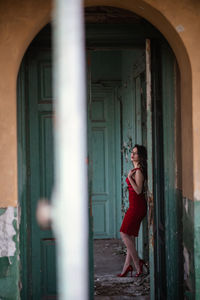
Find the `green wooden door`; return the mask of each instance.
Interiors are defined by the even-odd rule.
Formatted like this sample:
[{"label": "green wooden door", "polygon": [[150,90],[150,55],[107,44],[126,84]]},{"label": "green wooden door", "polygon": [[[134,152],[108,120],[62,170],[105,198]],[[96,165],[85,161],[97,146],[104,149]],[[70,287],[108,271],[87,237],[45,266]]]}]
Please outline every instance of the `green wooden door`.
[{"label": "green wooden door", "polygon": [[114,124],[114,89],[111,87],[107,87],[102,84],[91,84],[91,97],[90,120],[90,146],[89,153],[92,172],[92,201],[93,223],[94,238],[113,238],[115,233],[115,215],[114,211],[115,203],[115,151]]},{"label": "green wooden door", "polygon": [[89,89],[88,94],[88,135],[89,157],[89,181],[91,185],[89,192],[91,196],[92,215],[93,223],[92,229],[94,238],[114,238],[119,237],[119,230],[121,223],[121,154],[120,125],[120,101],[121,79],[121,51],[117,50],[102,50],[98,49],[92,50],[88,50],[89,63],[88,66],[88,85]]},{"label": "green wooden door", "polygon": [[36,208],[38,200],[44,197],[50,200],[54,178],[53,165],[53,145],[52,122],[53,118],[52,105],[52,67],[50,50],[42,51],[31,50],[28,56],[28,76],[27,87],[28,115],[29,119],[28,124],[29,164],[29,170],[30,196],[29,200],[30,224],[31,231],[30,234],[31,256],[31,274],[29,274],[31,282],[31,289],[32,299],[56,299],[56,270],[55,239],[50,228],[46,230],[42,230],[38,225],[36,219]]}]

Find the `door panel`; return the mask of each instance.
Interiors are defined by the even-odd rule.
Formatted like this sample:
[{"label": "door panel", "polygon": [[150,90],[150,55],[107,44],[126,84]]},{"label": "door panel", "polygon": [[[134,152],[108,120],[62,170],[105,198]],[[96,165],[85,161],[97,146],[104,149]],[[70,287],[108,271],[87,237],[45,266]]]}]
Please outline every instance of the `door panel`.
[{"label": "door panel", "polygon": [[52,189],[53,181],[53,151],[52,118],[52,113],[50,112],[42,111],[44,112],[39,112],[39,150],[40,164],[41,184],[41,196],[43,196],[47,198],[50,198]]},{"label": "door panel", "polygon": [[31,231],[30,243],[31,247],[31,264],[32,276],[31,280],[32,284],[32,299],[56,299],[56,267],[55,260],[56,256],[55,249],[55,239],[50,228],[45,230],[39,227],[36,220],[36,213],[37,203],[40,198],[50,199],[52,190],[54,176],[53,159],[53,141],[52,122],[53,118],[52,105],[52,85],[51,78],[52,74],[51,63],[51,55],[50,51],[41,51],[29,50],[28,61],[28,79],[27,83],[29,124],[27,124],[29,129],[29,153],[30,187],[30,201],[29,205],[30,209],[31,221],[30,225]]},{"label": "door panel", "polygon": [[106,87],[100,84],[92,84],[91,97],[92,97],[91,106],[91,117],[90,121],[91,131],[90,154],[92,166],[92,206],[94,225],[94,238],[104,238],[113,237],[115,229],[114,202],[114,197],[115,183],[114,179],[115,175],[114,129],[114,89],[110,87]]},{"label": "door panel", "polygon": [[[146,95],[145,68],[146,70],[145,61],[145,48],[138,48],[140,49],[123,50],[122,57],[122,130],[123,168],[122,174],[123,186],[122,207],[124,214],[129,205],[128,199],[127,186],[125,180],[128,174],[129,170],[133,168],[130,158],[131,149],[136,144],[140,144],[147,145],[146,126]],[[145,218],[141,225],[138,238],[136,240],[136,246],[140,257],[147,259],[148,257],[148,249],[143,247],[145,243],[147,246],[147,221]]]}]

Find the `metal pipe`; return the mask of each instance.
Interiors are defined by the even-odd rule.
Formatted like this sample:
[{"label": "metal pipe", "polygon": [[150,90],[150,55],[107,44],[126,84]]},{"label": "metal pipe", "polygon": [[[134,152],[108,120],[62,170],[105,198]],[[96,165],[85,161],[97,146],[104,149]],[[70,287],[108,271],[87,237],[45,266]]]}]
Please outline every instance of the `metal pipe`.
[{"label": "metal pipe", "polygon": [[56,236],[57,244],[58,282],[59,299],[72,299],[83,300],[88,299],[88,198],[87,161],[87,129],[86,106],[85,75],[84,31],[83,12],[83,4],[81,0],[55,0],[53,14],[53,45],[54,51],[53,55],[54,61],[53,76],[55,120],[54,124],[55,148],[55,186],[52,198],[53,212],[53,227]]}]

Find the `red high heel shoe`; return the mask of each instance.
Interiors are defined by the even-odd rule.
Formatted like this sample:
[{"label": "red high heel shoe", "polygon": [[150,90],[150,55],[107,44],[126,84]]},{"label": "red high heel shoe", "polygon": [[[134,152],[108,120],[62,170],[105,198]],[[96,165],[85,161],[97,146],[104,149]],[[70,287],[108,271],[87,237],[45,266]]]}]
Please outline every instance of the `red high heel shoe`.
[{"label": "red high heel shoe", "polygon": [[138,271],[135,275],[135,277],[139,277],[143,275],[143,267],[145,264],[145,266],[148,270],[148,267],[146,263],[143,261],[145,260],[139,259],[139,266],[140,268],[139,273]]},{"label": "red high heel shoe", "polygon": [[118,277],[126,277],[126,275],[130,272],[131,272],[131,276],[132,278],[132,273],[133,269],[132,265],[129,265],[125,271],[124,273],[117,274]]}]

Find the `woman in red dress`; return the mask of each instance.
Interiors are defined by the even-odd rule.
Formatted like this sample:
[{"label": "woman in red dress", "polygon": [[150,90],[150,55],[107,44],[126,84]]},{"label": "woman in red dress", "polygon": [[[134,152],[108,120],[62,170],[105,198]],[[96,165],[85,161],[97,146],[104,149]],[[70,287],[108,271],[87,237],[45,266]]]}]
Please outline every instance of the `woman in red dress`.
[{"label": "woman in red dress", "polygon": [[143,274],[143,269],[144,261],[139,258],[136,250],[135,243],[135,239],[138,235],[139,230],[141,222],[146,215],[147,211],[147,205],[146,201],[144,188],[145,182],[147,178],[147,156],[146,147],[136,144],[133,149],[131,155],[131,160],[135,168],[130,171],[126,180],[128,185],[129,195],[129,207],[126,213],[121,226],[120,230],[120,234],[123,241],[127,248],[126,258],[122,272],[123,273],[116,275],[120,277],[125,277],[130,271],[132,276],[133,268],[131,264],[132,260],[136,269],[136,278]]}]

